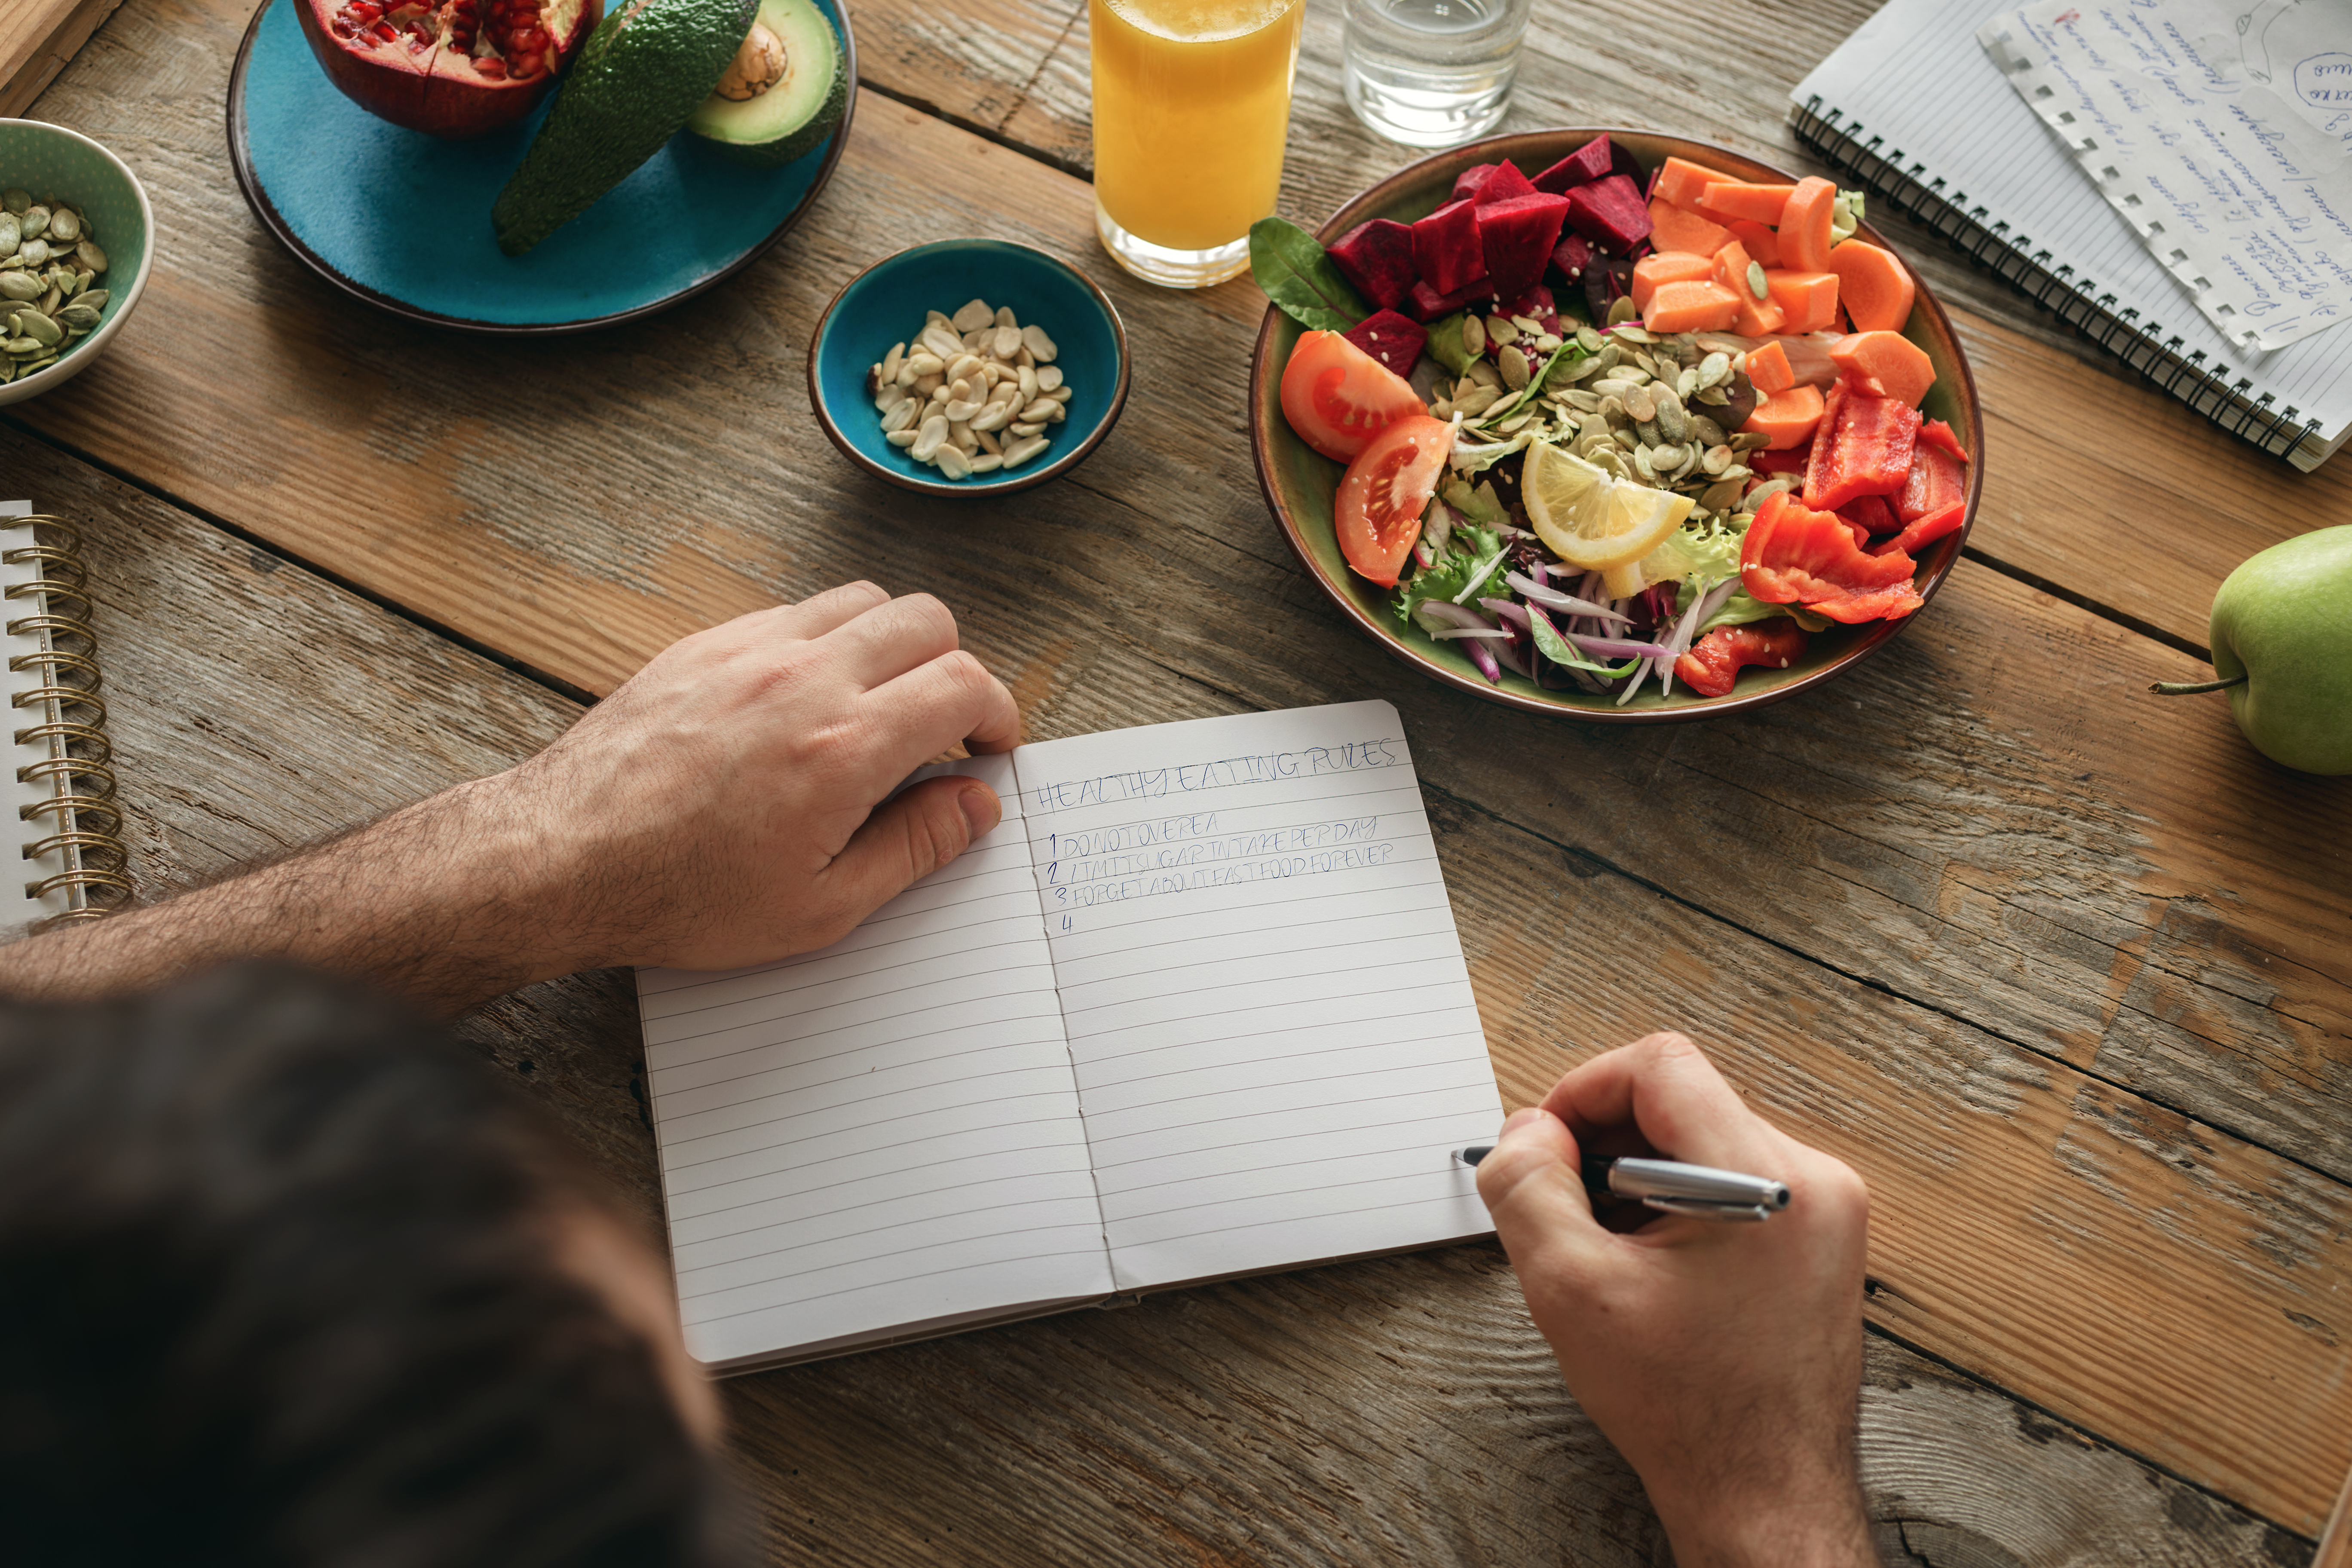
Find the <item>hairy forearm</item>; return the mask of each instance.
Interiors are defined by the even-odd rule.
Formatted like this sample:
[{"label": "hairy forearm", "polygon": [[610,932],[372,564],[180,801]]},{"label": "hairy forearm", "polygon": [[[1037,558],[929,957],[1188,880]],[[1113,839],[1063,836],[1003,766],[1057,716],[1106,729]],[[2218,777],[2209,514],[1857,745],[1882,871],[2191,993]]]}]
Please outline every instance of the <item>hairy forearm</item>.
[{"label": "hairy forearm", "polygon": [[436,1013],[451,1014],[522,984],[567,971],[572,956],[535,886],[533,838],[503,805],[511,774],[461,785],[289,858],[158,904],[0,948],[0,994],[26,1000],[74,1001],[149,988],[181,973],[238,959],[280,959],[362,981]]}]

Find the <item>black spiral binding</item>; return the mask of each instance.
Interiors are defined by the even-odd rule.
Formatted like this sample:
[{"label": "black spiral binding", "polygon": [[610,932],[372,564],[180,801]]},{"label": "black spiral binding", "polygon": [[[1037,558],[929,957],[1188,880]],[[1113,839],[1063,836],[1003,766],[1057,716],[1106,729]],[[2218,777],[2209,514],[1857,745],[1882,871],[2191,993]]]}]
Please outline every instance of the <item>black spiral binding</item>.
[{"label": "black spiral binding", "polygon": [[2294,405],[2273,410],[2271,393],[2251,397],[2252,382],[2207,368],[2201,349],[2182,353],[2182,341],[2128,309],[2117,310],[2113,294],[2091,295],[2074,281],[2073,271],[2020,234],[2012,237],[2006,224],[1988,223],[1987,208],[1967,208],[1965,193],[1945,195],[1943,180],[1927,178],[1925,165],[1915,162],[1906,169],[1900,150],[1882,153],[1883,138],[1864,135],[1865,126],[1844,127],[1842,114],[1815,96],[1791,112],[1792,128],[1806,145],[1869,192],[1920,223],[2101,347],[2117,355],[2129,368],[2222,428],[2305,470],[2317,465],[2329,449],[2316,422],[2302,420]]},{"label": "black spiral binding", "polygon": [[116,793],[96,639],[88,622],[91,607],[77,531],[57,518],[35,514],[10,526],[33,525],[35,543],[0,552],[0,563],[36,565],[37,576],[4,590],[6,600],[31,600],[35,614],[5,621],[10,636],[38,637],[41,650],[11,656],[9,672],[38,671],[38,684],[11,695],[11,707],[30,711],[37,721],[13,733],[17,745],[40,744],[48,756],[17,770],[20,782],[50,782],[54,794],[22,809],[20,816],[32,823],[49,816],[50,832],[23,848],[26,859],[58,852],[66,868],[26,884],[26,898],[37,900],[62,889],[69,908],[37,923],[35,931],[100,918],[135,897]]}]

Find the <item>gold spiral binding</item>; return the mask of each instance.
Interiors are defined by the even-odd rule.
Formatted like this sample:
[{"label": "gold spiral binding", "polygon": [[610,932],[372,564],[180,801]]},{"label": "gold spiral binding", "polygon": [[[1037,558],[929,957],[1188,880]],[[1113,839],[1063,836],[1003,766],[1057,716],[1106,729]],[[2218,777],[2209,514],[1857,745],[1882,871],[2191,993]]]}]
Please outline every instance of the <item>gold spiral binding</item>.
[{"label": "gold spiral binding", "polygon": [[61,890],[68,895],[68,908],[35,924],[36,931],[100,918],[136,898],[112,768],[97,638],[89,623],[93,609],[78,531],[56,517],[39,514],[12,521],[8,526],[32,526],[35,542],[0,552],[0,563],[36,566],[35,579],[8,586],[0,598],[28,601],[32,613],[5,622],[9,635],[39,638],[40,650],[11,656],[6,664],[10,673],[35,672],[40,684],[12,694],[8,705],[37,721],[12,731],[17,745],[41,745],[48,756],[16,770],[19,782],[48,784],[54,794],[20,810],[20,819],[37,823],[47,816],[49,831],[23,848],[27,860],[56,853],[67,868],[25,884],[27,897],[37,900]]}]

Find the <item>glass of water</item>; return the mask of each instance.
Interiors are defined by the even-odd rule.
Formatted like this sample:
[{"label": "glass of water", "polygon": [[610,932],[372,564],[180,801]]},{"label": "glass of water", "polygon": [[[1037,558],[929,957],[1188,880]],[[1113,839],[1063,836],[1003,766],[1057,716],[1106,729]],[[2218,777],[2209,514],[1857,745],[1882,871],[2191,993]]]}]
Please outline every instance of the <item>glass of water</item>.
[{"label": "glass of water", "polygon": [[1487,132],[1502,120],[1507,107],[1532,0],[1345,0],[1344,74],[1346,99],[1360,120],[1382,137],[1408,145],[1436,148],[1456,145]]}]

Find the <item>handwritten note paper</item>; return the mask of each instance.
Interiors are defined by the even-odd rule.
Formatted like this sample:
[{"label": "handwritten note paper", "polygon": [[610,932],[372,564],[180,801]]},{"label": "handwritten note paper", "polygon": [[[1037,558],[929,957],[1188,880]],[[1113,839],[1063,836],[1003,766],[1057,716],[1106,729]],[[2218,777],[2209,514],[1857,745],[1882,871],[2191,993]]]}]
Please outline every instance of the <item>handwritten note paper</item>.
[{"label": "handwritten note paper", "polygon": [[2284,348],[2352,315],[2352,6],[2309,0],[2047,0],[1988,23],[1979,41],[2158,260],[2231,342],[2263,350]]},{"label": "handwritten note paper", "polygon": [[1115,1275],[1125,1290],[1483,1234],[1492,1226],[1453,1149],[1491,1135],[1502,1112],[1402,723],[1387,702],[1167,724],[1026,746],[1016,754],[1028,831]]}]

